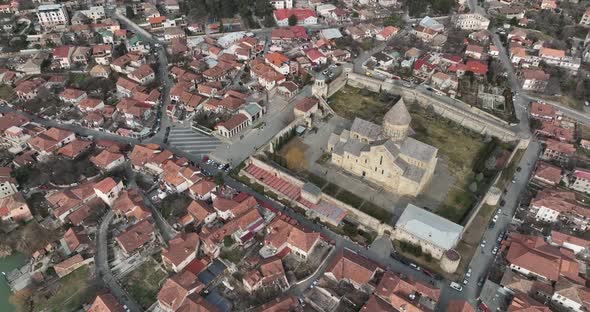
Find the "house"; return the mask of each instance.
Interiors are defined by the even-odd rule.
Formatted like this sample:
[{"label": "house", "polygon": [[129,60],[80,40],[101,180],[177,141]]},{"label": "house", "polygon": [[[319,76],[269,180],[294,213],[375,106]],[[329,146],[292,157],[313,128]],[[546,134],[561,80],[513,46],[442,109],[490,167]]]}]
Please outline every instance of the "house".
[{"label": "house", "polygon": [[258,59],[255,59],[249,63],[250,69],[250,75],[253,79],[257,79],[259,83],[263,86],[268,90],[270,90],[276,86],[276,85],[286,81],[285,76],[279,73],[270,66],[263,61]]},{"label": "house", "polygon": [[185,270],[169,278],[166,281],[158,293],[157,298],[158,305],[160,309],[166,312],[197,311],[211,311],[215,312],[219,311],[216,307],[209,305],[204,299],[197,294],[206,287],[198,280],[196,275],[187,270]]},{"label": "house", "polygon": [[181,271],[192,261],[196,258],[199,245],[199,237],[197,233],[181,233],[168,242],[168,247],[162,249],[161,255],[164,266],[171,269],[177,273]]},{"label": "house", "polygon": [[548,239],[548,242],[553,245],[558,247],[562,247],[572,251],[576,254],[585,251],[589,247],[590,241],[577,237],[556,231],[552,231]]},{"label": "house", "polygon": [[91,77],[98,78],[107,78],[109,77],[111,72],[111,68],[107,66],[98,64],[92,67],[89,73]]},{"label": "house", "polygon": [[296,117],[302,117],[307,118],[311,116],[316,113],[319,109],[319,100],[315,98],[310,97],[306,97],[297,102],[294,107],[294,113]]},{"label": "house", "polygon": [[590,309],[590,289],[582,285],[565,280],[561,280],[556,284],[554,293],[550,300],[557,306],[562,307],[568,311],[572,311],[581,312],[586,311]]},{"label": "house", "polygon": [[72,61],[74,64],[83,65],[87,65],[88,63],[88,58],[90,54],[91,50],[89,47],[76,47],[71,56],[72,57]]},{"label": "house", "polygon": [[187,225],[192,223],[197,226],[204,224],[209,224],[215,220],[217,216],[217,212],[207,203],[203,201],[199,200],[192,200],[187,209],[187,214],[181,219],[183,220],[182,224]]},{"label": "house", "polygon": [[278,72],[284,75],[288,75],[290,73],[289,58],[288,58],[281,53],[277,52],[272,52],[265,55],[265,62]]},{"label": "house", "polygon": [[484,48],[481,46],[471,44],[466,47],[465,54],[466,57],[470,57],[478,60],[482,59],[482,57],[484,54]]},{"label": "house", "polygon": [[230,138],[237,134],[250,125],[250,122],[246,115],[241,113],[239,113],[234,115],[228,120],[220,123],[215,126],[218,134],[227,138]]},{"label": "house", "polygon": [[460,29],[467,30],[486,30],[489,26],[490,20],[480,14],[476,13],[470,14],[460,14],[454,15],[452,21],[455,27]]},{"label": "house", "polygon": [[345,248],[340,250],[332,262],[327,267],[324,275],[339,282],[341,281],[345,281],[351,284],[355,289],[364,289],[368,287],[370,288],[369,283],[373,278],[377,272],[382,270],[377,264],[366,258],[348,249]]},{"label": "house", "polygon": [[68,25],[69,21],[69,17],[66,8],[63,4],[41,4],[37,9],[37,18],[40,24],[43,28],[47,30],[64,28]]},{"label": "house", "polygon": [[103,171],[109,171],[125,163],[125,157],[122,153],[116,152],[112,152],[106,149],[95,156],[90,157],[90,161],[98,168]]},{"label": "house", "polygon": [[403,278],[387,270],[383,275],[375,291],[374,295],[389,304],[397,311],[434,311],[440,296],[440,290],[428,284],[408,278]]},{"label": "house", "polygon": [[128,78],[142,85],[145,85],[150,83],[155,80],[155,73],[152,68],[149,64],[143,64],[136,69],[130,73],[128,74]]},{"label": "house", "polygon": [[87,312],[125,312],[125,309],[123,305],[121,305],[113,295],[109,293],[104,293],[106,294],[101,294],[96,296],[90,307],[88,308]]},{"label": "house", "polygon": [[459,240],[463,231],[463,227],[426,210],[408,203],[406,208],[396,223],[395,230],[392,238],[402,241],[421,246],[423,252],[430,253],[436,259],[441,259],[445,252],[455,247]]},{"label": "house", "polygon": [[75,48],[75,47],[67,45],[63,46],[61,46],[54,49],[52,54],[53,58],[54,61],[57,68],[65,69],[69,69],[71,67],[72,63],[72,53],[74,52]]},{"label": "house", "polygon": [[299,89],[298,85],[291,81],[286,81],[277,86],[277,93],[286,97],[286,98],[290,98],[294,96],[299,90]]},{"label": "house", "polygon": [[96,194],[91,183],[87,183],[68,189],[60,190],[46,195],[46,199],[50,204],[52,215],[61,222],[65,222],[69,215],[85,206],[94,199],[97,199]]},{"label": "house", "polygon": [[553,10],[557,9],[557,1],[555,0],[542,0],[540,8],[543,10]]},{"label": "house", "polygon": [[117,95],[120,97],[131,97],[134,91],[140,88],[139,84],[133,81],[123,77],[119,77],[116,84],[117,91]]},{"label": "house", "polygon": [[217,189],[217,184],[210,180],[206,179],[201,179],[189,188],[189,192],[190,196],[197,200],[208,200],[211,198],[211,194]]},{"label": "house", "polygon": [[[77,254],[61,262],[54,265],[53,268],[56,274],[60,279],[88,263],[80,254]],[[91,258],[86,260],[93,260]]]},{"label": "house", "polygon": [[577,191],[584,193],[590,193],[590,171],[583,169],[577,169],[573,171],[572,177],[573,183],[569,185],[571,188]]},{"label": "house", "polygon": [[576,152],[576,147],[572,144],[552,139],[547,139],[545,142],[545,149],[541,158],[545,160],[554,160],[562,164],[567,162]]},{"label": "house", "polygon": [[65,145],[58,150],[57,149],[56,155],[62,156],[70,159],[74,159],[78,157],[84,153],[91,148],[93,144],[92,141],[79,139],[76,139]]},{"label": "house", "polygon": [[164,39],[168,41],[177,38],[185,39],[186,37],[184,30],[179,27],[166,27],[164,31]]},{"label": "house", "polygon": [[51,128],[35,136],[27,142],[31,148],[39,153],[41,157],[47,156],[56,150],[75,139],[75,133],[56,128]]},{"label": "house", "polygon": [[60,241],[61,246],[67,256],[68,255],[78,252],[78,253],[87,249],[91,242],[90,238],[86,230],[82,227],[72,227],[66,231],[63,238]]},{"label": "house", "polygon": [[573,254],[569,251],[552,246],[546,243],[542,237],[523,234],[512,232],[505,241],[505,245],[508,250],[504,259],[509,263],[509,268],[524,275],[541,281],[552,282],[557,282],[562,276],[572,280],[585,282],[579,275],[580,264],[574,259]]},{"label": "house", "polygon": [[540,92],[544,91],[549,81],[550,75],[546,73],[541,69],[521,69],[518,74],[518,78],[524,91],[527,90]]},{"label": "house", "polygon": [[315,246],[319,243],[320,239],[319,233],[305,230],[293,222],[288,222],[282,218],[278,217],[273,220],[266,228],[267,234],[265,237],[264,246],[260,253],[267,259],[270,255],[282,254],[285,249],[287,249],[294,254],[306,260],[307,258]]},{"label": "house", "polygon": [[152,242],[156,239],[156,235],[154,230],[154,226],[147,220],[144,220],[140,222],[126,229],[126,230],[115,237],[115,240],[123,252],[125,256],[129,256],[140,249],[142,247]]},{"label": "house", "polygon": [[67,88],[59,94],[59,99],[63,101],[68,104],[73,104],[75,105],[79,103],[83,100],[87,98],[87,93],[84,91],[76,89],[71,88]]},{"label": "house", "polygon": [[279,288],[284,291],[289,288],[289,283],[286,277],[282,262],[280,258],[274,257],[263,261],[258,270],[254,270],[246,274],[242,280],[245,288],[250,293],[264,287],[270,287],[274,286]]},{"label": "house", "polygon": [[87,98],[82,99],[77,105],[78,109],[82,112],[90,112],[101,111],[103,110],[105,106],[103,101],[99,99],[91,98],[85,97]]},{"label": "house", "polygon": [[387,41],[393,37],[399,30],[399,29],[393,26],[388,26],[376,34],[375,39],[379,41]]},{"label": "house", "polygon": [[273,12],[274,19],[278,26],[289,26],[288,18],[293,15],[297,18],[297,25],[313,25],[317,24],[317,17],[316,13],[312,10],[308,8],[301,8],[299,9],[278,9]]},{"label": "house", "polygon": [[558,113],[554,106],[541,102],[534,101],[530,103],[530,113],[529,113],[531,117],[537,119],[550,121],[556,119],[557,117],[557,113]]},{"label": "house", "polygon": [[533,178],[538,181],[546,184],[554,186],[560,183],[562,176],[562,169],[559,167],[543,161],[538,161],[536,165],[535,171],[533,175]]},{"label": "house", "polygon": [[577,230],[584,231],[588,226],[590,215],[590,209],[577,203],[575,193],[566,191],[559,191],[546,189],[539,192],[531,202],[531,210],[535,215],[536,219],[544,222],[553,223],[559,220],[568,222],[571,226]]},{"label": "house", "polygon": [[121,181],[117,182],[111,177],[107,177],[94,185],[94,190],[98,198],[102,199],[108,206],[113,206],[113,204],[118,197],[120,193],[123,189],[123,184]]},{"label": "house", "polygon": [[123,219],[131,224],[134,224],[138,222],[142,221],[151,217],[151,212],[144,205],[143,200],[143,196],[139,193],[137,189],[133,189],[129,190],[123,190],[120,195],[115,201],[112,207],[113,212],[114,212],[117,219]]},{"label": "house", "polygon": [[270,2],[273,7],[277,10],[282,9],[291,9],[293,6],[293,0],[271,0]]},{"label": "house", "polygon": [[17,188],[16,179],[11,176],[13,170],[9,167],[0,167],[0,198],[3,198],[10,195],[14,194],[18,192]]},{"label": "house", "polygon": [[15,93],[19,100],[23,101],[30,100],[36,97],[40,88],[45,84],[45,80],[38,78],[40,79],[31,79],[23,81],[17,84],[17,85],[14,89]]},{"label": "house", "polygon": [[307,57],[313,64],[318,65],[327,63],[327,59],[326,56],[317,49],[316,48],[312,48],[305,51],[305,53]]},{"label": "house", "polygon": [[0,198],[0,217],[3,222],[11,223],[18,222],[25,222],[33,219],[33,216],[24,198],[21,193],[14,193]]}]

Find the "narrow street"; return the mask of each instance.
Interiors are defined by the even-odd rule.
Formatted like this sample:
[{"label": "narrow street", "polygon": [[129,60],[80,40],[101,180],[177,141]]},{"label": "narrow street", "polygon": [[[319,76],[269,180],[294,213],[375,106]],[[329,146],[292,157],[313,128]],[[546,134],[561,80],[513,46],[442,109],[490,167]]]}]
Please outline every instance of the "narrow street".
[{"label": "narrow street", "polygon": [[116,279],[111,272],[108,261],[108,242],[109,226],[114,216],[114,212],[110,209],[107,214],[103,218],[99,226],[96,242],[96,254],[95,256],[96,270],[99,277],[110,291],[119,301],[125,305],[133,312],[140,312],[142,310],[138,303],[121,287]]}]

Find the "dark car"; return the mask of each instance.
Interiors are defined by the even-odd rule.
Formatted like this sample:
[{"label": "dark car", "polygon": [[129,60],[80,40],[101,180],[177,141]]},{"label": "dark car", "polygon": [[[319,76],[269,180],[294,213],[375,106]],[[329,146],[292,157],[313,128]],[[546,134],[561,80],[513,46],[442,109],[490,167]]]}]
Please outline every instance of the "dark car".
[{"label": "dark car", "polygon": [[519,167],[516,168],[516,171],[519,172],[523,169],[519,166]]},{"label": "dark car", "polygon": [[479,287],[483,286],[483,285],[485,281],[485,276],[484,278],[483,276],[479,278],[477,284]]},{"label": "dark car", "polygon": [[500,207],[503,207],[505,204],[506,203],[505,200],[501,200],[500,203]]}]

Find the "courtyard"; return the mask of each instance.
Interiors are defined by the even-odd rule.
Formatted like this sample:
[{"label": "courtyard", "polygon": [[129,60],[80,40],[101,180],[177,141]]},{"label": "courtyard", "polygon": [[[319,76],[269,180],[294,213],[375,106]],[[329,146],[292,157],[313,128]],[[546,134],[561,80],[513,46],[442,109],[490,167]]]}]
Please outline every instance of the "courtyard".
[{"label": "courtyard", "polygon": [[151,257],[149,260],[145,262],[127,275],[121,279],[121,283],[128,292],[142,307],[147,309],[149,307],[156,301],[157,294],[168,276],[168,274],[164,269],[161,264]]},{"label": "courtyard", "polygon": [[[437,148],[439,160],[432,180],[424,193],[415,198],[403,197],[388,192],[366,180],[352,175],[330,164],[330,155],[324,152],[330,134],[349,128],[354,117],[360,117],[380,125],[385,114],[398,100],[399,96],[374,93],[348,86],[345,86],[330,98],[330,104],[337,115],[316,125],[317,130],[309,132],[297,141],[286,145],[280,152],[288,159],[294,157],[290,154],[303,155],[303,161],[289,163],[305,164],[305,168],[289,166],[294,171],[311,173],[327,181],[321,188],[326,193],[337,192],[341,189],[359,196],[365,203],[369,203],[382,207],[393,215],[393,222],[409,201],[423,208],[424,207],[456,223],[461,223],[483,193],[487,190],[489,182],[497,171],[485,168],[484,164],[490,155],[500,152],[506,147],[439,116],[428,110],[411,103],[406,103],[412,118],[412,137]],[[313,177],[307,179],[313,182]]]}]

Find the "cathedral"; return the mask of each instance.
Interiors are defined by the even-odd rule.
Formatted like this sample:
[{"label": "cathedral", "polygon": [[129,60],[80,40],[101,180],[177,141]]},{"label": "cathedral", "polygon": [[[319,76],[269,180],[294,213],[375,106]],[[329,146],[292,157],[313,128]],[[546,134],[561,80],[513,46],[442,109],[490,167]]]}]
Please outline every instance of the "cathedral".
[{"label": "cathedral", "polygon": [[411,117],[402,98],[385,114],[382,127],[373,123],[356,117],[349,131],[344,129],[340,134],[332,133],[328,141],[328,150],[332,155],[331,159],[332,163],[351,173],[377,184],[390,192],[402,195],[416,196],[422,192],[431,179],[436,166],[438,149],[434,147],[409,137]]}]

